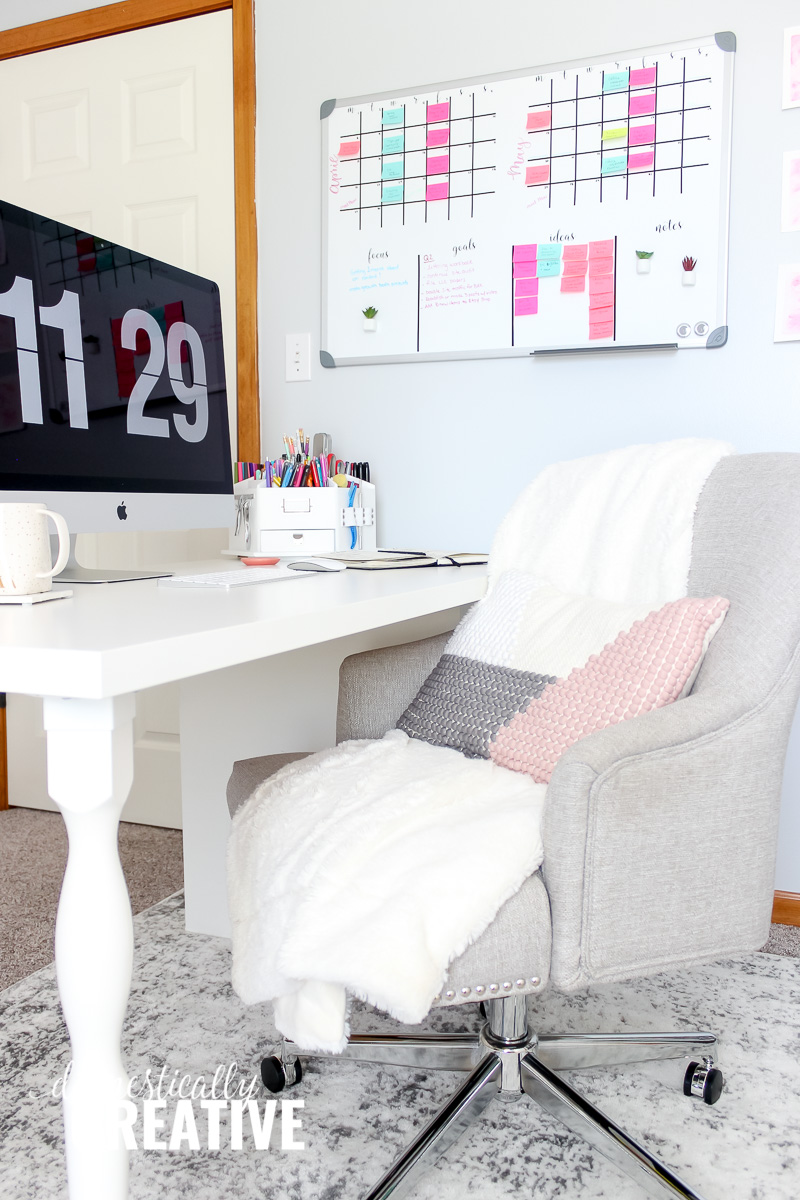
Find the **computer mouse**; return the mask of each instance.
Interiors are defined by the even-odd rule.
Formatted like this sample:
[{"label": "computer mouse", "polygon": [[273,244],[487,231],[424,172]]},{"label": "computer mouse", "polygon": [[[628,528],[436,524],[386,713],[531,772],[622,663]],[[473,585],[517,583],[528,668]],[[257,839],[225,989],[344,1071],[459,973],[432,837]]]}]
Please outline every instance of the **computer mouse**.
[{"label": "computer mouse", "polygon": [[297,560],[287,563],[289,569],[322,572],[338,572],[346,569],[346,564],[332,560],[317,558],[307,558]]}]

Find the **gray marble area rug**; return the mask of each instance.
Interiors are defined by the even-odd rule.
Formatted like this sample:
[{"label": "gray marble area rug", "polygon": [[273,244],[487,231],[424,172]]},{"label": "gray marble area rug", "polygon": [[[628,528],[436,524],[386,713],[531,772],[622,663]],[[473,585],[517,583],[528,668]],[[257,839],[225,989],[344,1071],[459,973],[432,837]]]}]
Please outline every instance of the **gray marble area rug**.
[{"label": "gray marble area rug", "polygon": [[[681,1087],[683,1067],[680,1061],[569,1073],[570,1082],[711,1200],[796,1200],[800,1184],[800,959],[757,953],[681,973],[620,985],[606,985],[570,998],[553,993],[537,1000],[531,1015],[540,1031],[647,1030],[709,1028],[721,1035],[726,1092],[714,1108],[684,1098]],[[276,1116],[269,1143],[259,1150],[244,1107],[242,1149],[231,1148],[233,1107],[220,1108],[220,1149],[208,1149],[208,1112],[195,1100],[191,1121],[172,1098],[158,1115],[166,1123],[152,1137],[181,1137],[179,1149],[132,1149],[130,1195],[135,1200],[220,1199],[358,1200],[457,1085],[460,1075],[310,1060],[302,1084],[282,1095],[305,1106]],[[137,916],[134,981],[124,1036],[124,1057],[132,1074],[168,1081],[189,1075],[192,1087],[234,1063],[250,1078],[275,1041],[268,1005],[246,1009],[231,991],[228,942],[184,933],[182,900],[179,894]],[[66,1196],[60,1105],[51,1093],[70,1057],[51,965],[0,993],[0,1195],[9,1200],[53,1200]],[[498,1200],[515,1195],[545,1200],[641,1200],[641,1189],[547,1115],[524,1100],[513,1106],[494,1104],[418,1185],[414,1200]],[[422,1028],[452,1031],[478,1024],[474,1008],[436,1012]],[[354,1013],[353,1029],[363,1032],[400,1027],[362,1007]],[[140,1139],[144,1113],[137,1106],[130,1136]],[[254,1097],[262,1119],[267,1095],[259,1087]],[[190,1122],[194,1121],[199,1149],[191,1148]],[[283,1139],[303,1142],[303,1150],[281,1145]],[[288,1129],[292,1114],[301,1126]]]}]

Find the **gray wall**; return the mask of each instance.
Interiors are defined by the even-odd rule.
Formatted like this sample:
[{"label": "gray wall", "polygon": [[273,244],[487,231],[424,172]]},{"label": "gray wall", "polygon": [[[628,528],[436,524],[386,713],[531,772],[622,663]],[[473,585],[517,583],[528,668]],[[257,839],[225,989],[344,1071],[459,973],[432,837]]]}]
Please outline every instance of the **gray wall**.
[{"label": "gray wall", "polygon": [[[779,233],[782,151],[800,148],[800,110],[780,110],[782,28],[799,21],[797,6],[785,0],[755,6],[751,0],[698,0],[654,7],[630,0],[564,0],[555,8],[522,0],[407,1],[401,10],[367,0],[330,5],[318,0],[257,0],[260,335],[264,452],[276,453],[281,434],[299,425],[330,431],[340,455],[370,460],[378,487],[381,543],[471,549],[487,548],[499,519],[528,478],[549,462],[632,443],[691,435],[727,438],[741,451],[800,449],[798,344],[772,342],[777,264],[800,260],[800,234]],[[720,350],[543,361],[509,360],[344,368],[327,372],[318,366],[320,220],[319,105],[326,98],[397,89],[678,40],[731,28],[738,37],[735,85],[728,346]],[[777,887],[800,892],[800,721],[795,728],[787,765]],[[64,0],[7,0],[0,4],[0,29],[86,8]],[[284,334],[312,331],[312,380],[307,383],[284,383]],[[435,458],[446,448],[456,471],[437,470]]]}]

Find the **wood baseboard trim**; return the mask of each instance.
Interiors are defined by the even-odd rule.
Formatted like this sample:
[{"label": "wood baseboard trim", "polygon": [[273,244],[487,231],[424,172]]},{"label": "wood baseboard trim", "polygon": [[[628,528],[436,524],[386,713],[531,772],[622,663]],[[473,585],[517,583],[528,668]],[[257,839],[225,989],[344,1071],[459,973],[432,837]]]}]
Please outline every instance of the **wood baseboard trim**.
[{"label": "wood baseboard trim", "polygon": [[800,927],[800,893],[775,890],[772,914],[772,922],[785,925]]}]

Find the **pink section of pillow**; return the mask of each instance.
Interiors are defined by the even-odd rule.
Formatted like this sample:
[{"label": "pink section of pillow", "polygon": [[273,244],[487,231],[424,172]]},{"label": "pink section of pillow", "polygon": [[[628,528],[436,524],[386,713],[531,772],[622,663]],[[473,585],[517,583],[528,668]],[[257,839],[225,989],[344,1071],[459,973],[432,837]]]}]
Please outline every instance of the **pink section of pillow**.
[{"label": "pink section of pillow", "polygon": [[544,689],[540,696],[500,728],[488,751],[497,764],[531,775],[536,782],[548,783],[558,758],[570,745],[595,731],[675,701],[693,679],[711,633],[715,632],[730,604],[722,596],[703,599],[686,598],[671,602],[634,624],[583,665]]}]

